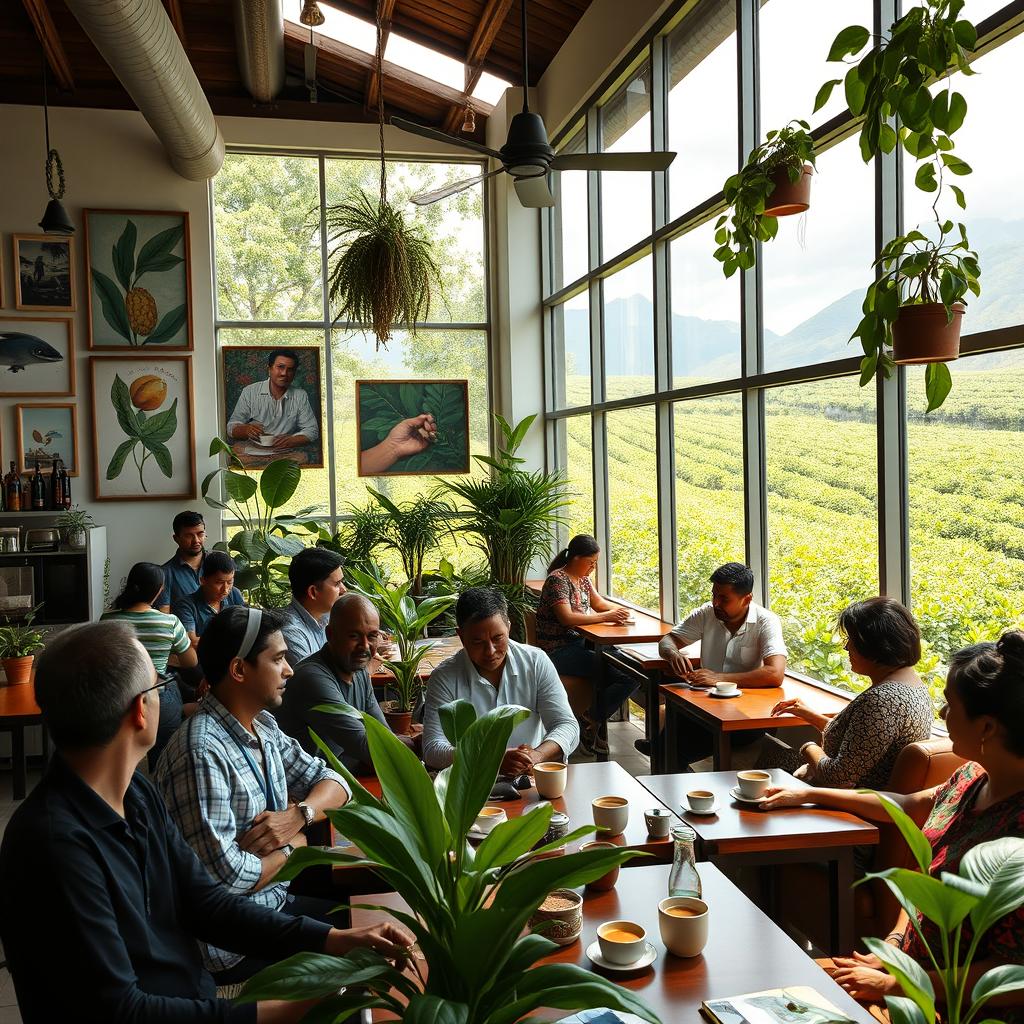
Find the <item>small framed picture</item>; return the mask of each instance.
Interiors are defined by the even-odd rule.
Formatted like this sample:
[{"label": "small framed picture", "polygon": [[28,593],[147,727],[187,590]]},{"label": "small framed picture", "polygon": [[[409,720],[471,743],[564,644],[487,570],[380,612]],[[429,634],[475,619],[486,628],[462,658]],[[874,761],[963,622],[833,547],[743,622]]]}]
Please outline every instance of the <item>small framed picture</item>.
[{"label": "small framed picture", "polygon": [[55,403],[51,404],[19,404],[15,406],[17,450],[19,472],[24,474],[34,470],[37,465],[41,472],[50,473],[56,461],[63,464],[68,476],[77,477],[79,472],[77,417],[77,406],[73,403]]},{"label": "small framed picture", "polygon": [[41,235],[15,234],[12,238],[14,264],[15,308],[20,310],[47,312],[74,312],[76,308],[75,299],[75,281],[72,238],[45,234]]},{"label": "small framed picture", "polygon": [[469,442],[468,380],[387,380],[355,380],[358,476],[466,474],[470,469]]},{"label": "small framed picture", "polygon": [[69,318],[0,316],[0,397],[73,397],[75,393],[75,355],[73,321]]}]

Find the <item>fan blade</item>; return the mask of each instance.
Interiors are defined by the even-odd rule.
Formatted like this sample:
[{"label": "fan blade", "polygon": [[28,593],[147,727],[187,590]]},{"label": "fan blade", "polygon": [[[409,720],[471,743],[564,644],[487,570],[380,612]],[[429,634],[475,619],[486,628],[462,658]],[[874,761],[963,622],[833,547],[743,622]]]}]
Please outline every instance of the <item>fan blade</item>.
[{"label": "fan blade", "polygon": [[465,190],[505,171],[504,167],[500,167],[495,170],[453,183],[435,190],[412,197],[408,201],[419,206],[425,206]]},{"label": "fan blade", "polygon": [[411,122],[399,117],[392,117],[389,122],[400,129],[432,140],[437,141],[460,148],[467,149],[500,160],[502,159],[501,153],[468,139],[460,139],[437,130]]},{"label": "fan blade", "polygon": [[556,204],[547,183],[546,175],[515,179],[514,187],[522,207],[531,208],[552,207]]},{"label": "fan blade", "polygon": [[662,171],[668,168],[676,156],[675,152],[624,152],[622,153],[570,154],[556,156],[551,165],[551,169],[562,170],[634,171]]}]

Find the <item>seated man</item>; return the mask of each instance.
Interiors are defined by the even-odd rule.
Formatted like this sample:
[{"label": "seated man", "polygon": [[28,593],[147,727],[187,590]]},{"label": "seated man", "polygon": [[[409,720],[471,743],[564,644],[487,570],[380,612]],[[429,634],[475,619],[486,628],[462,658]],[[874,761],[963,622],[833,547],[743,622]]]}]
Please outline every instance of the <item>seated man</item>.
[{"label": "seated man", "polygon": [[455,615],[463,650],[447,659],[432,672],[427,688],[422,757],[430,767],[442,768],[452,764],[454,752],[441,727],[437,709],[456,699],[470,700],[480,715],[500,705],[519,705],[531,711],[530,717],[515,728],[501,766],[502,774],[513,775],[525,772],[541,761],[565,761],[579,743],[579,726],[568,702],[565,689],[548,655],[539,649],[509,640],[508,602],[499,590],[479,587],[463,591],[456,604]]},{"label": "seated man", "polygon": [[184,511],[175,516],[172,523],[172,535],[177,547],[176,554],[164,563],[165,586],[154,605],[164,612],[169,612],[176,601],[195,592],[200,584],[200,574],[206,553],[204,546],[206,536],[205,521],[202,514],[194,511]]},{"label": "seated man", "polygon": [[234,585],[236,567],[232,558],[223,551],[211,551],[202,562],[200,585],[196,591],[175,601],[171,609],[185,628],[193,647],[197,646],[199,638],[216,614],[224,608],[244,605],[242,594]]},{"label": "seated man", "polygon": [[[172,818],[211,875],[227,892],[243,894],[258,906],[324,918],[333,905],[330,901],[290,897],[287,884],[272,881],[294,847],[306,844],[304,829],[347,800],[348,790],[340,777],[282,733],[269,709],[278,707],[291,669],[287,664],[279,614],[254,608],[227,608],[213,619],[199,642],[198,657],[211,691],[196,713],[174,735],[159,760],[154,778],[165,799]],[[204,960],[220,985],[243,981],[267,964],[262,958],[236,954],[210,944],[204,947]]]},{"label": "seated man", "polygon": [[[315,754],[318,749],[308,733],[311,727],[353,774],[366,774],[373,771],[364,722],[358,718],[313,710],[319,705],[344,703],[369,714],[386,726],[386,721],[375,696],[369,670],[380,635],[378,613],[372,602],[361,595],[348,592],[338,599],[331,610],[325,646],[298,666],[285,691],[281,708],[276,712],[278,721],[285,733],[296,738],[308,752]],[[398,737],[413,750],[418,750],[418,739]]]},{"label": "seated man", "polygon": [[328,617],[335,602],[346,593],[341,556],[329,549],[314,547],[305,549],[293,557],[289,565],[288,574],[293,600],[283,611],[284,622],[283,633],[288,649],[286,657],[293,668],[301,661],[320,651],[327,641],[326,628]]},{"label": "seated man", "polygon": [[82,1021],[92,1024],[126,1024],[139,1021],[222,1022],[296,1022],[309,1010],[309,1003],[262,1002],[244,1007],[216,998],[214,982],[201,964],[198,939],[242,954],[277,960],[305,950],[343,955],[355,946],[370,946],[391,957],[415,939],[396,924],[344,932],[310,919],[278,913],[234,894],[212,880],[174,826],[155,787],[134,769],[154,742],[159,720],[159,681],[153,663],[127,623],[109,622],[71,627],[52,640],[38,662],[34,688],[45,725],[58,750],[46,774],[14,814],[5,831],[0,856],[0,933],[24,1024]]},{"label": "seated man", "polygon": [[[712,600],[692,612],[659,642],[659,654],[668,662],[668,670],[695,687],[709,688],[719,681],[734,681],[740,688],[778,687],[782,685],[788,659],[779,616],[752,602],[754,575],[750,568],[739,563],[726,563],[711,573]],[[680,729],[686,760],[690,763],[708,755],[712,747],[711,734],[696,723],[685,718]],[[701,641],[700,668],[695,670],[679,648]],[[755,730],[733,734],[733,745],[749,744],[764,733]]]}]

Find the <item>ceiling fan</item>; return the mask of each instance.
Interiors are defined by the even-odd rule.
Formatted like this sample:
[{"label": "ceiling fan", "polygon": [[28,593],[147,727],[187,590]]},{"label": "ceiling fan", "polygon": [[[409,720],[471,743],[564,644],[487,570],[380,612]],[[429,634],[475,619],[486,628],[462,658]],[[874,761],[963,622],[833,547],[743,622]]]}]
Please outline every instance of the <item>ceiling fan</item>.
[{"label": "ceiling fan", "polygon": [[675,152],[644,152],[555,154],[548,141],[547,133],[541,116],[528,108],[527,0],[521,1],[523,109],[513,117],[506,141],[500,151],[397,117],[391,117],[391,124],[419,136],[469,150],[499,160],[502,167],[413,197],[409,200],[416,205],[428,205],[467,189],[498,174],[507,173],[513,177],[515,190],[521,204],[529,208],[551,207],[556,204],[547,182],[548,170],[638,171],[647,172],[666,170],[676,156]]}]

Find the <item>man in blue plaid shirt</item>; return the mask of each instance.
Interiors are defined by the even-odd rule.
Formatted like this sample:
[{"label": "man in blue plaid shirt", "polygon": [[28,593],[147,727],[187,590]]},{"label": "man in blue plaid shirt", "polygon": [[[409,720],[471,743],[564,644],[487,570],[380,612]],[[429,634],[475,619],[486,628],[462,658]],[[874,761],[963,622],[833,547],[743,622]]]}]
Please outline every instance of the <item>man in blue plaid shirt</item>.
[{"label": "man in blue plaid shirt", "polygon": [[[305,829],[328,809],[340,807],[350,794],[342,778],[281,731],[269,709],[279,707],[291,669],[287,662],[280,614],[233,606],[222,610],[205,629],[198,648],[199,662],[212,689],[196,713],[172,737],[158,763],[155,778],[173,820],[214,879],[230,891],[245,895],[257,905],[327,921],[334,902],[288,894],[288,883],[271,883],[293,848],[306,844]],[[204,962],[219,985],[244,981],[268,963],[205,945]]]}]

